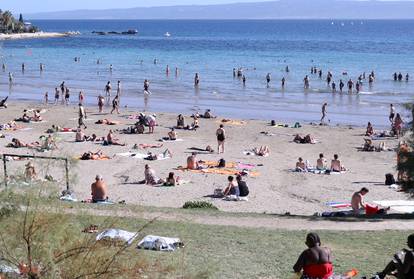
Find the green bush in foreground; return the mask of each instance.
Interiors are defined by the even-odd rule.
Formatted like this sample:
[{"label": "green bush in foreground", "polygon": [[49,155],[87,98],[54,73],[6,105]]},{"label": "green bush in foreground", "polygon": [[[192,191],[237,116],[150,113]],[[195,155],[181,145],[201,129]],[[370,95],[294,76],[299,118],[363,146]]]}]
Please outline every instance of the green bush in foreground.
[{"label": "green bush in foreground", "polygon": [[210,202],[202,201],[187,201],[183,206],[184,209],[205,209],[218,210],[218,208],[211,203]]}]

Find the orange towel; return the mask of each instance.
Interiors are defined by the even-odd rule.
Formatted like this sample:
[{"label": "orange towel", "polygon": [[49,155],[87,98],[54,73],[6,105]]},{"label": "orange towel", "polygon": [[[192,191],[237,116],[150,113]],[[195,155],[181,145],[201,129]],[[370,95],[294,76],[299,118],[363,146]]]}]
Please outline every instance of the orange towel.
[{"label": "orange towel", "polygon": [[[236,169],[232,168],[210,168],[198,170],[191,170],[187,168],[181,167],[179,167],[175,169],[177,170],[184,171],[188,171],[196,173],[208,173],[212,174],[229,175],[236,175],[240,173],[240,171]],[[249,171],[249,176],[252,177],[256,177],[260,176],[260,173],[255,171]]]}]

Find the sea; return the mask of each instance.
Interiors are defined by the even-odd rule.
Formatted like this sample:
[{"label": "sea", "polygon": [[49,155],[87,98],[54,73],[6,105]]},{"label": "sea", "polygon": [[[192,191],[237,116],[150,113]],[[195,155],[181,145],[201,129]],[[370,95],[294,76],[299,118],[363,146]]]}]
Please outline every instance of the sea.
[{"label": "sea", "polygon": [[[54,90],[63,80],[70,90],[72,103],[76,105],[78,92],[83,90],[89,105],[96,105],[98,95],[103,94],[106,83],[110,80],[115,90],[118,79],[122,84],[121,105],[141,111],[184,113],[203,112],[206,108],[223,117],[232,118],[274,120],[279,123],[316,122],[320,120],[322,103],[328,103],[328,121],[333,124],[365,125],[370,120],[374,126],[388,126],[389,107],[392,102],[404,117],[409,117],[403,105],[414,100],[414,20],[213,20],[32,20],[33,24],[46,32],[79,31],[80,35],[62,38],[16,40],[0,42],[0,62],[7,65],[6,71],[0,71],[0,97],[9,96],[10,100],[32,100],[41,102],[45,92],[49,91],[49,99],[53,99]],[[371,87],[365,79],[360,93],[332,93],[326,82],[326,75],[330,70],[338,88],[340,78],[346,83],[350,79],[355,80],[363,73],[375,72],[375,81]],[[93,31],[114,31],[119,32],[137,29],[137,35],[97,35]],[[246,78],[246,84],[239,78],[233,76],[233,68],[241,68]],[[150,81],[150,95],[144,94],[143,83],[146,78]],[[323,79],[311,73],[312,66],[323,70]],[[393,81],[393,72],[403,73],[404,81]],[[304,90],[303,79],[308,74],[310,81],[310,90]],[[199,72],[200,82],[199,87],[194,86],[194,74]],[[14,79],[13,86],[9,85],[8,72],[13,72]],[[266,74],[271,73],[271,81],[268,88],[266,82]],[[285,90],[280,87],[283,76],[286,80]],[[40,72],[39,63],[45,64],[45,70]],[[25,63],[25,72],[21,70],[21,63]],[[405,76],[408,72],[410,80],[406,83]],[[171,73],[165,73],[168,64]],[[81,61],[75,62],[74,57],[79,57]],[[290,72],[285,71],[287,65]]]}]

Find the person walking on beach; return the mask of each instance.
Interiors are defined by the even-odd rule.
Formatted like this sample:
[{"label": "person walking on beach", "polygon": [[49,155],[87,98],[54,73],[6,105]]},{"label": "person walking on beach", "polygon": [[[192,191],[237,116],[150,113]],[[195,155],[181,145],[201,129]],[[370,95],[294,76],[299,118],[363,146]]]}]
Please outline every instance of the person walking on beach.
[{"label": "person walking on beach", "polygon": [[59,101],[60,90],[59,92],[58,88],[55,88],[55,94],[54,98],[55,96],[54,104],[57,105]]},{"label": "person walking on beach", "polygon": [[394,108],[393,104],[390,104],[390,109],[389,120],[391,123],[392,124],[394,123],[395,111],[395,106]]},{"label": "person walking on beach", "polygon": [[195,87],[198,87],[199,86],[200,78],[198,73],[196,73],[194,79],[194,83]]},{"label": "person walking on beach", "polygon": [[3,72],[7,71],[6,70],[6,66],[3,62],[2,67]]},{"label": "person walking on beach", "polygon": [[48,98],[48,91],[46,91],[44,95],[45,106],[46,105],[47,105],[49,101]]},{"label": "person walking on beach", "polygon": [[332,81],[331,88],[332,86],[332,92],[335,93],[336,91],[336,85],[335,81]]},{"label": "person walking on beach", "polygon": [[245,87],[246,85],[246,78],[244,74],[242,77],[243,86]]},{"label": "person walking on beach", "polygon": [[[225,133],[224,126],[222,123],[217,130],[216,133],[216,134],[218,145],[218,153],[224,153],[224,145],[226,136]],[[221,146],[221,151],[223,152],[220,152],[220,148]]]},{"label": "person walking on beach", "polygon": [[80,91],[79,94],[78,99],[79,103],[83,104],[84,99],[84,95],[83,91]]},{"label": "person walking on beach", "polygon": [[353,90],[353,86],[354,84],[352,80],[353,79],[349,79],[348,84],[347,82],[348,86],[348,93],[350,93],[351,94]]},{"label": "person walking on beach", "polygon": [[112,109],[111,113],[112,115],[114,111],[116,111],[118,115],[119,113],[120,115],[119,108],[119,99],[118,95],[116,95],[112,102],[113,109]]},{"label": "person walking on beach", "polygon": [[121,90],[121,82],[122,81],[118,80],[117,85],[117,95],[120,96]]},{"label": "person walking on beach", "polygon": [[80,127],[83,126],[85,130],[87,127],[84,122],[84,119],[88,118],[87,117],[85,110],[82,104],[80,102],[79,104],[79,115],[78,124],[78,128],[82,128]]},{"label": "person walking on beach", "polygon": [[271,74],[269,73],[267,73],[266,78],[267,84],[267,88],[269,88],[271,79]]},{"label": "person walking on beach", "polygon": [[286,80],[284,76],[281,81],[282,90],[283,89],[285,88],[285,84]]},{"label": "person walking on beach", "polygon": [[304,87],[305,89],[309,89],[309,78],[307,74],[304,79]]},{"label": "person walking on beach", "polygon": [[21,67],[22,71],[23,75],[25,71],[25,65],[23,62]]},{"label": "person walking on beach", "polygon": [[322,124],[327,114],[327,105],[329,104],[325,103],[324,103],[322,107],[322,111],[321,124]]},{"label": "person walking on beach", "polygon": [[110,81],[108,81],[105,87],[106,98],[107,97],[111,97],[111,94],[112,86]]},{"label": "person walking on beach", "polygon": [[99,95],[98,98],[98,103],[99,113],[102,113],[103,112],[103,108],[105,99],[102,95]]}]

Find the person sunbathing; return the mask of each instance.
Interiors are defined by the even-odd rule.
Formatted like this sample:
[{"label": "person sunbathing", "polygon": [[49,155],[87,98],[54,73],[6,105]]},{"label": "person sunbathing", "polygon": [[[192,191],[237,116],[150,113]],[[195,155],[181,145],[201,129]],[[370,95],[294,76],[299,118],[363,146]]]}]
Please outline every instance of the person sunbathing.
[{"label": "person sunbathing", "polygon": [[298,134],[295,136],[293,141],[297,143],[304,144],[314,144],[315,142],[314,138],[309,134],[304,137],[302,137]]},{"label": "person sunbathing", "polygon": [[32,162],[30,162],[25,165],[25,181],[27,182],[32,181],[37,179],[37,173],[34,166]]},{"label": "person sunbathing", "polygon": [[176,140],[177,138],[177,133],[176,133],[174,128],[172,128],[170,132],[169,131],[168,136],[169,140]]},{"label": "person sunbathing", "polygon": [[145,179],[143,182],[148,185],[157,185],[165,182],[163,180],[158,178],[156,175],[155,171],[148,165],[145,165],[145,172],[144,170]]},{"label": "person sunbathing", "polygon": [[80,127],[79,129],[78,127],[75,137],[75,141],[78,142],[83,142],[87,141],[87,137],[88,138],[83,132]]},{"label": "person sunbathing", "polygon": [[376,278],[383,279],[388,275],[394,276],[398,279],[405,279],[414,278],[414,234],[410,234],[407,239],[407,245],[409,249],[404,249],[394,255],[393,260],[390,261],[382,272],[378,273]]},{"label": "person sunbathing", "polygon": [[179,129],[184,129],[185,125],[185,123],[184,116],[181,114],[179,114],[177,118],[177,124],[176,128]]},{"label": "person sunbathing", "polygon": [[118,121],[114,121],[106,119],[102,119],[104,120],[99,120],[96,122],[95,123],[95,124],[99,124],[112,125],[116,125],[120,123]]},{"label": "person sunbathing", "polygon": [[327,165],[325,164],[327,164],[326,159],[325,159],[323,154],[321,152],[319,155],[319,159],[317,159],[317,163],[316,166],[317,170],[325,170],[327,169]]},{"label": "person sunbathing", "polygon": [[366,127],[366,132],[365,136],[370,136],[374,135],[374,132],[373,127],[371,123],[372,122],[368,122],[367,129]]},{"label": "person sunbathing", "polygon": [[166,149],[163,153],[159,154],[154,154],[151,152],[149,152],[147,157],[143,158],[146,160],[160,160],[168,158],[172,158],[172,152],[168,149]]},{"label": "person sunbathing", "polygon": [[43,150],[51,150],[58,149],[57,145],[55,141],[52,136],[53,135],[50,135],[46,137],[42,136],[41,138],[43,141],[43,142],[40,148]]},{"label": "person sunbathing", "polygon": [[363,151],[370,152],[375,151],[375,145],[374,147],[373,143],[371,139],[364,139],[365,141],[363,148]]},{"label": "person sunbathing", "polygon": [[335,153],[334,158],[331,162],[331,166],[330,170],[333,172],[337,172],[346,171],[345,166],[344,168],[341,164],[341,161],[337,158],[339,158],[337,154],[336,155]]},{"label": "person sunbathing", "polygon": [[95,182],[91,184],[91,190],[92,202],[95,203],[104,202],[108,200],[108,193],[107,186],[101,175],[96,175]]},{"label": "person sunbathing", "polygon": [[0,130],[14,130],[19,128],[17,127],[19,127],[15,121],[11,121],[5,124],[0,124]]},{"label": "person sunbathing", "polygon": [[266,157],[270,155],[270,150],[268,146],[262,146],[259,148],[254,148],[253,151],[257,156],[261,156]]},{"label": "person sunbathing", "polygon": [[301,157],[300,158],[299,156],[298,161],[296,164],[296,169],[294,169],[298,172],[305,172],[307,171],[307,167],[305,163]]},{"label": "person sunbathing", "polygon": [[113,131],[111,130],[110,130],[107,136],[107,140],[106,138],[108,144],[111,145],[125,146],[127,144],[123,143],[124,144],[119,143],[117,139],[115,138],[114,137]]},{"label": "person sunbathing", "polygon": [[215,118],[217,118],[212,114],[210,109],[207,109],[204,114],[203,117],[204,118],[208,119]]},{"label": "person sunbathing", "polygon": [[174,172],[170,172],[167,178],[166,179],[165,183],[162,185],[167,186],[174,186],[179,185],[179,181],[180,179],[179,177],[175,178],[175,176]]},{"label": "person sunbathing", "polygon": [[322,279],[326,279],[330,278],[333,274],[333,269],[331,253],[330,249],[325,247],[321,247],[321,242],[319,236],[315,233],[309,233],[306,238],[306,242],[305,243],[308,247],[308,249],[304,250],[300,255],[297,261],[293,267],[294,272],[298,273],[303,272],[302,278],[308,278],[312,279],[317,278]]},{"label": "person sunbathing", "polygon": [[225,197],[229,196],[233,196],[238,198],[240,195],[240,193],[237,181],[235,181],[233,176],[229,176],[228,179],[228,184],[226,188],[224,189],[223,193]]},{"label": "person sunbathing", "polygon": [[196,153],[194,152],[193,151],[192,155],[187,158],[187,168],[190,170],[197,170],[201,169],[201,167],[198,162],[196,158]]},{"label": "person sunbathing", "polygon": [[104,158],[106,158],[106,156],[104,156],[102,151],[100,150],[96,152],[93,152],[89,151],[84,153],[83,154],[80,159],[83,160],[98,160]]},{"label": "person sunbathing", "polygon": [[32,121],[37,122],[41,122],[43,120],[40,114],[40,110],[34,110],[34,115],[31,119]]},{"label": "person sunbathing", "polygon": [[23,116],[20,118],[15,119],[15,121],[23,122],[26,123],[30,123],[31,119],[31,117],[27,114],[27,110],[24,110]]}]

